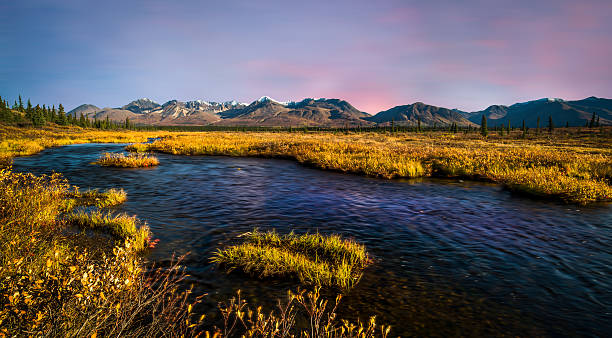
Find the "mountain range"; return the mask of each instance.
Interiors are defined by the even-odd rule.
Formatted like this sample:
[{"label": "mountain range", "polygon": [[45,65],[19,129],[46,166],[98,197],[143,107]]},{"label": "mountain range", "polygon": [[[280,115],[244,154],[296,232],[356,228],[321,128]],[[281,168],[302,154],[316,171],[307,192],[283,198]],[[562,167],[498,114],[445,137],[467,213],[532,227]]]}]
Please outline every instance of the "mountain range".
[{"label": "mountain range", "polygon": [[406,126],[415,126],[420,122],[422,126],[445,126],[455,123],[460,126],[476,126],[480,124],[483,114],[487,119],[489,126],[506,125],[510,122],[515,127],[521,126],[523,119],[528,127],[536,127],[539,119],[542,127],[546,126],[550,115],[557,126],[583,126],[596,114],[600,120],[600,124],[612,125],[612,99],[589,97],[582,100],[569,101],[547,98],[508,105],[492,105],[481,111],[469,112],[430,105],[420,102],[407,105],[400,105],[372,115],[357,109],[348,102],[340,99],[319,99],[307,98],[297,102],[281,102],[265,96],[249,104],[234,101],[218,102],[198,100],[185,102],[174,100],[161,104],[146,98],[136,100],[117,108],[100,108],[90,104],[83,104],[67,113],[78,117],[82,114],[89,119],[124,121],[127,117],[136,124],[161,125],[207,125],[230,126],[269,126],[296,127],[305,126],[328,127],[362,127],[392,124]]},{"label": "mountain range", "polygon": [[600,118],[600,124],[612,125],[612,100],[592,96],[581,100],[567,101],[556,98],[547,98],[514,104],[509,106],[497,105],[490,106],[483,111],[461,114],[472,122],[480,124],[483,114],[487,119],[488,126],[505,125],[510,124],[517,127],[522,125],[523,119],[528,127],[537,127],[538,117],[540,120],[540,126],[545,127],[548,123],[549,116],[553,118],[553,123],[559,126],[564,126],[567,124],[571,126],[582,126],[590,120],[594,113]]}]

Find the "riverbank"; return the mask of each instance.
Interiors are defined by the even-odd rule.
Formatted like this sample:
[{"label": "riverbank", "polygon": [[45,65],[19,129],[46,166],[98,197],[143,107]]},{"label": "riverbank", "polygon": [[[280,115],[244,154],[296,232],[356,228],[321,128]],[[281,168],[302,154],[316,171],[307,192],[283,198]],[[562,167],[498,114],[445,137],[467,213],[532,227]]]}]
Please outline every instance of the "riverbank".
[{"label": "riverbank", "polygon": [[[498,182],[511,190],[540,198],[561,200],[571,203],[584,204],[612,201],[612,128],[586,133],[575,130],[563,132],[532,134],[525,138],[518,132],[484,138],[475,133],[457,134],[443,132],[411,133],[251,132],[229,132],[103,131],[72,127],[48,127],[33,129],[0,126],[0,163],[7,165],[12,157],[31,155],[50,147],[78,143],[138,143],[127,147],[132,151],[158,152],[179,155],[210,155],[249,156],[293,159],[303,164],[317,168],[385,178],[447,177]],[[150,144],[141,144],[152,138],[160,138]]]},{"label": "riverbank", "polygon": [[[208,294],[193,311],[212,315],[220,302],[227,302],[240,288],[242,297],[267,311],[276,308],[276,299],[285,299],[287,290],[295,290],[296,280],[270,278],[262,280],[236,270],[229,274],[209,260],[217,250],[240,244],[245,239],[237,236],[258,227],[263,231],[276,230],[279,234],[298,233],[338,234],[364,244],[373,259],[358,284],[342,299],[337,317],[365,322],[369,315],[377,315],[377,321],[392,325],[391,336],[451,335],[459,329],[467,335],[493,335],[534,336],[602,334],[607,329],[603,306],[588,301],[593,297],[605,300],[609,261],[604,254],[610,235],[606,222],[610,214],[610,205],[583,207],[517,196],[495,184],[443,179],[384,180],[309,168],[289,160],[218,156],[182,156],[159,154],[160,167],[126,170],[89,164],[106,152],[122,152],[124,144],[83,144],[49,149],[37,156],[15,158],[14,171],[42,174],[61,172],[73,185],[104,190],[121,187],[129,198],[116,210],[146,220],[159,244],[146,258],[159,265],[167,267],[173,254],[189,254],[182,263],[190,276],[186,284],[194,283],[193,295]],[[324,294],[330,301],[336,296],[327,290]]]},{"label": "riverbank", "polygon": [[136,144],[126,147],[131,151],[142,151],[157,152],[179,155],[214,155],[289,158],[306,165],[322,169],[387,178],[444,177],[492,181],[502,184],[511,190],[546,199],[559,199],[570,203],[585,204],[597,202],[608,202],[612,200],[612,188],[609,183],[612,176],[612,144],[610,137],[605,136],[583,139],[571,136],[541,137],[526,139],[512,137],[484,139],[475,135],[436,133],[425,134],[407,133],[390,134],[364,133],[347,134],[339,133],[258,133],[210,132],[185,135],[169,135],[163,139],[147,144]]}]

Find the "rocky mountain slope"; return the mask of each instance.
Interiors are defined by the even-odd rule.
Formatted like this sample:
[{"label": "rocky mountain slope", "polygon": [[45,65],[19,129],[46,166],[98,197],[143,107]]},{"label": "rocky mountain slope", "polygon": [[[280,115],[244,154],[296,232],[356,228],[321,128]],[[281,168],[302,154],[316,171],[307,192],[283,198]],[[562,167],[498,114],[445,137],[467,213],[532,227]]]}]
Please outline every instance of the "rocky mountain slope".
[{"label": "rocky mountain slope", "polygon": [[599,116],[601,124],[612,124],[612,100],[594,97],[590,97],[582,100],[570,101],[548,98],[514,104],[510,106],[491,106],[482,111],[467,113],[464,114],[469,120],[475,123],[480,123],[483,115],[487,116],[488,126],[507,125],[509,120],[512,125],[517,127],[522,125],[523,119],[529,128],[537,127],[537,121],[539,116],[541,127],[547,126],[548,122],[549,116],[553,118],[553,123],[558,126],[565,126],[567,122],[571,126],[583,126],[591,120],[593,113]]},{"label": "rocky mountain slope", "polygon": [[559,99],[543,99],[514,104],[510,106],[494,105],[480,111],[468,112],[425,104],[421,102],[398,106],[380,112],[373,116],[359,110],[346,101],[338,99],[316,99],[308,98],[298,102],[281,102],[265,96],[249,104],[239,103],[235,101],[221,102],[213,102],[200,100],[183,102],[175,100],[160,104],[146,98],[133,101],[119,108],[99,108],[93,105],[84,104],[68,112],[78,117],[82,114],[89,118],[123,121],[127,118],[138,124],[161,125],[208,125],[231,126],[265,126],[298,127],[307,126],[330,127],[361,127],[392,124],[414,126],[420,121],[422,126],[445,126],[455,123],[460,126],[475,126],[480,124],[483,114],[487,117],[489,126],[506,125],[510,121],[513,126],[521,126],[523,119],[529,127],[536,127],[538,116],[542,127],[547,125],[549,116],[553,116],[553,122],[558,126],[563,126],[567,123],[572,126],[582,126],[591,119],[593,112],[599,116],[601,124],[612,124],[612,100],[594,97],[573,101],[566,101]]},{"label": "rocky mountain slope", "polygon": [[476,125],[465,118],[462,114],[455,110],[429,105],[419,102],[413,104],[397,106],[388,110],[380,112],[374,116],[365,118],[368,120],[380,124],[389,124],[392,122],[397,125],[403,125],[416,126],[420,120],[422,126],[443,126],[455,123],[460,126],[474,126]]}]

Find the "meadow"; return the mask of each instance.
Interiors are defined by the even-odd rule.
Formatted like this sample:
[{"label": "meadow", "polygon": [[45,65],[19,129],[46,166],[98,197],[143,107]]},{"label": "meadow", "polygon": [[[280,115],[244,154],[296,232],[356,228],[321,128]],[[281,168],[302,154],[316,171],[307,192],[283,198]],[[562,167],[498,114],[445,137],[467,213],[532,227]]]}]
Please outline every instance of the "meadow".
[{"label": "meadow", "polygon": [[130,151],[147,151],[181,155],[208,155],[249,156],[292,159],[309,166],[322,169],[386,178],[440,177],[490,181],[499,183],[511,190],[540,198],[557,199],[572,203],[583,204],[612,201],[612,188],[609,183],[612,176],[612,137],[609,130],[600,134],[540,134],[523,138],[520,132],[505,136],[492,136],[484,138],[477,134],[457,134],[442,132],[417,133],[258,133],[221,132],[174,134],[148,144],[136,144],[126,147]]},{"label": "meadow", "polygon": [[[453,133],[442,131],[422,132],[311,132],[307,131],[287,132],[235,132],[223,131],[201,132],[137,131],[105,131],[72,127],[19,128],[0,125],[0,165],[10,163],[12,157],[31,155],[49,147],[79,143],[134,143],[125,149],[132,152],[156,152],[180,155],[205,155],[248,156],[292,159],[306,165],[322,169],[386,178],[445,177],[496,182],[513,191],[541,198],[554,199],[572,203],[584,204],[612,201],[612,128],[582,131],[578,128],[557,129],[553,134],[516,131],[502,135],[492,133],[486,138],[477,133]],[[127,156],[111,155],[101,163],[123,166],[153,165],[156,160],[153,156],[139,155]],[[158,138],[151,143],[142,143],[152,138]]]},{"label": "meadow", "polygon": [[[542,198],[581,204],[612,201],[612,146],[610,129],[584,132],[559,130],[554,133],[492,135],[486,138],[474,133],[424,132],[230,132],[106,131],[50,125],[42,128],[19,128],[0,125],[0,158],[7,169],[0,169],[0,304],[0,336],[28,335],[89,336],[96,334],[130,336],[196,336],[213,327],[212,334],[227,336],[242,334],[264,336],[308,333],[294,327],[296,315],[310,316],[310,330],[321,335],[344,337],[387,336],[389,327],[377,325],[375,321],[353,324],[335,318],[336,304],[321,298],[320,286],[346,290],[358,282],[362,270],[370,262],[365,248],[357,243],[335,236],[264,233],[254,231],[243,238],[245,243],[220,250],[213,260],[223,266],[243,270],[259,277],[294,278],[311,289],[289,294],[277,312],[263,313],[260,307],[252,311],[239,295],[219,307],[224,323],[206,323],[206,316],[193,312],[196,301],[182,283],[185,276],[178,260],[171,267],[155,268],[145,263],[146,252],[155,245],[150,228],[135,216],[115,213],[112,208],[130,198],[122,189],[82,190],[69,184],[61,175],[37,176],[12,172],[9,165],[13,157],[31,155],[50,147],[70,144],[107,142],[132,143],[126,149],[133,152],[155,152],[182,155],[248,156],[291,159],[315,168],[383,178],[446,177],[498,182],[511,190]],[[143,143],[152,138],[159,138],[151,143]],[[131,155],[140,158],[148,155]]]}]

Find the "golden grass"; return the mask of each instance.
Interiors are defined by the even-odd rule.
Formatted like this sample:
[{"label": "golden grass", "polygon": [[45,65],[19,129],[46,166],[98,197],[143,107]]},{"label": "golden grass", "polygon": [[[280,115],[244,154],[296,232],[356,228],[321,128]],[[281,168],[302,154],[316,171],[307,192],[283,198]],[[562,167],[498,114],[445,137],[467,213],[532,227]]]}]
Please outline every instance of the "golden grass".
[{"label": "golden grass", "polygon": [[105,153],[93,164],[98,164],[102,166],[106,166],[126,168],[151,167],[159,165],[159,160],[154,156],[147,155],[136,153],[125,154],[121,153]]},{"label": "golden grass", "polygon": [[187,293],[179,291],[180,269],[145,271],[143,261],[138,252],[149,232],[147,227],[134,228],[135,219],[125,217],[110,217],[100,214],[82,215],[81,222],[129,239],[109,251],[94,256],[85,236],[69,231],[62,215],[70,198],[74,200],[74,191],[60,175],[37,176],[0,169],[0,336],[59,336],[64,337],[102,335],[131,337],[192,334],[193,330],[188,327],[197,321],[186,305]]},{"label": "golden grass", "polygon": [[346,291],[359,281],[364,267],[370,262],[365,247],[352,240],[344,239],[337,235],[325,236],[318,234],[311,234],[297,235],[293,233],[286,235],[280,235],[274,232],[263,233],[255,230],[245,235],[247,242],[240,245],[232,246],[223,250],[218,250],[212,259],[215,263],[225,266],[230,271],[238,268],[247,273],[255,274],[263,278],[273,276],[298,278],[302,284],[312,285],[337,286]]},{"label": "golden grass", "polygon": [[[184,290],[184,273],[176,261],[168,267],[148,270],[139,252],[145,248],[151,233],[145,225],[137,226],[137,218],[124,215],[112,215],[98,210],[65,214],[67,204],[97,205],[96,198],[102,193],[94,192],[77,193],[60,174],[37,176],[0,169],[0,336],[108,337],[195,337],[199,336],[230,337],[242,335],[267,337],[286,336],[364,337],[387,336],[390,328],[385,326],[377,326],[373,317],[367,323],[342,321],[337,320],[335,310],[340,299],[331,307],[319,294],[319,289],[309,292],[290,293],[280,312],[263,313],[261,306],[255,311],[248,310],[245,300],[233,299],[219,308],[226,324],[213,332],[202,331],[205,317],[192,312],[195,302],[188,303],[189,290]],[[71,232],[69,225],[106,232],[121,240],[110,252],[95,250],[86,234]],[[332,256],[343,250],[353,250],[358,247],[352,244],[339,249],[337,237],[327,243],[318,237],[310,237],[315,249]],[[298,306],[302,306],[310,323],[307,329],[295,327]],[[273,236],[256,236],[251,237],[265,241],[278,240]],[[116,190],[111,195],[126,196]],[[301,241],[297,240],[292,245],[300,246]]]},{"label": "golden grass", "polygon": [[[11,157],[34,154],[48,147],[75,143],[116,142],[134,143],[126,148],[131,151],[142,152],[153,151],[185,155],[216,155],[290,158],[307,165],[319,168],[386,178],[437,177],[457,177],[498,182],[513,190],[544,198],[553,198],[580,204],[612,200],[610,182],[612,178],[612,128],[585,131],[578,128],[558,129],[553,134],[545,133],[534,135],[531,131],[525,139],[520,131],[500,136],[493,133],[485,139],[476,133],[456,134],[441,132],[415,133],[363,133],[213,132],[166,132],[104,131],[74,127],[47,127],[40,129],[25,129],[0,125],[0,165],[10,163]],[[150,144],[137,143],[154,137],[162,138]]]},{"label": "golden grass", "polygon": [[610,183],[612,176],[612,137],[606,134],[581,138],[575,135],[542,136],[524,139],[517,136],[483,138],[473,134],[448,134],[439,132],[426,134],[406,133],[383,134],[377,133],[344,134],[338,133],[268,133],[208,132],[171,135],[150,144],[131,145],[135,149],[183,155],[215,155],[290,158],[313,167],[386,178],[435,176],[433,177],[454,177],[494,181],[505,185],[510,189],[541,197],[561,199],[568,202],[583,204],[602,201],[608,202],[612,200],[612,190]]},{"label": "golden grass", "polygon": [[[333,303],[320,296],[321,287],[315,287],[312,291],[299,290],[295,293],[288,291],[286,301],[279,300],[276,311],[265,313],[260,306],[253,311],[249,308],[247,302],[241,298],[239,289],[236,297],[221,305],[220,308],[224,323],[224,330],[217,332],[223,337],[302,337],[307,338],[312,337],[347,338],[351,337],[358,338],[370,338],[377,337],[386,338],[391,330],[391,326],[377,325],[375,316],[369,318],[367,324],[359,321],[355,324],[343,319],[338,324],[336,311],[343,295],[338,295]],[[308,314],[309,324],[306,329],[295,329],[296,316],[300,311]]]},{"label": "golden grass", "polygon": [[134,216],[129,216],[125,214],[118,214],[104,213],[100,211],[87,212],[82,211],[69,214],[65,217],[66,222],[71,225],[77,226],[81,228],[97,230],[109,233],[119,240],[124,241],[126,246],[134,250],[139,252],[144,250],[148,247],[151,240],[151,234],[150,230],[146,224],[138,225],[138,219]]},{"label": "golden grass", "polygon": [[72,144],[95,143],[123,143],[146,142],[149,138],[162,137],[170,134],[170,132],[158,131],[113,131],[83,128],[72,126],[48,126],[41,128],[19,128],[0,124],[0,158],[9,158],[19,156],[26,156],[35,154],[47,148]]},{"label": "golden grass", "polygon": [[83,192],[79,191],[78,187],[76,187],[68,193],[66,201],[68,205],[67,210],[72,210],[73,207],[80,206],[95,206],[99,208],[105,208],[115,206],[124,203],[127,199],[127,193],[122,189],[118,189],[112,188],[102,192],[95,190],[87,190]]}]

